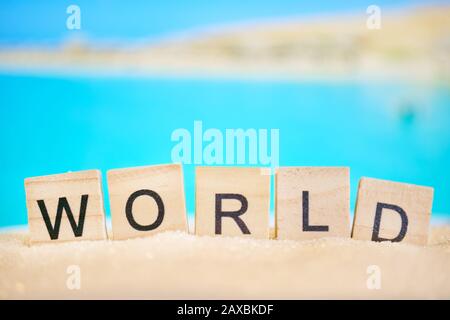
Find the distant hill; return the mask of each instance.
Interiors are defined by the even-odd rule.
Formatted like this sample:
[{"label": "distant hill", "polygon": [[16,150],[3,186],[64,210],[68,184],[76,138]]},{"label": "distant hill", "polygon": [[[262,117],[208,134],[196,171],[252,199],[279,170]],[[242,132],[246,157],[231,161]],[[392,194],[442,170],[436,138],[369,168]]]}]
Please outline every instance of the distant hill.
[{"label": "distant hill", "polygon": [[371,30],[366,27],[367,14],[329,15],[293,18],[282,20],[249,23],[188,32],[152,43],[133,43],[118,45],[101,45],[87,41],[71,41],[58,48],[35,47],[17,48],[0,48],[0,70],[43,70],[57,72],[82,72],[132,74],[193,75],[206,76],[295,79],[328,78],[399,79],[450,82],[450,6],[435,7],[425,6],[398,10],[394,12],[381,12],[381,29]]}]

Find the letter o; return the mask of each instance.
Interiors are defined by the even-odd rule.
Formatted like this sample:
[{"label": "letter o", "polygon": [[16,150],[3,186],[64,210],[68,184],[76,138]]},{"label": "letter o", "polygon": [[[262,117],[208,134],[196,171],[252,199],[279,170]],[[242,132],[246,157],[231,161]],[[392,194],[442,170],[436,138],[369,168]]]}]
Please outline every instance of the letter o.
[{"label": "letter o", "polygon": [[[161,224],[164,218],[164,205],[162,200],[158,193],[151,190],[146,189],[142,189],[135,192],[131,194],[127,201],[126,206],[126,216],[129,223],[133,228],[139,231],[149,231],[158,228]],[[145,195],[152,197],[155,201],[158,207],[158,214],[157,218],[155,222],[149,225],[142,225],[136,222],[133,216],[132,210],[134,201],[139,197]]]}]

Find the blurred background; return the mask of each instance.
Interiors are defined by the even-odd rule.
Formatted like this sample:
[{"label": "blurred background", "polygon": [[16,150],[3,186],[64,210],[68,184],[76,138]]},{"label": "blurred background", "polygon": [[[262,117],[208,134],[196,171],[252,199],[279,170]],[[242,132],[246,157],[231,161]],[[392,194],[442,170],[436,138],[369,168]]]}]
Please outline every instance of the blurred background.
[{"label": "blurred background", "polygon": [[[431,186],[435,188],[433,223],[450,220],[450,1],[301,1],[297,0],[157,1],[10,1],[2,0],[0,6],[0,163],[3,172],[0,181],[0,227],[27,224],[23,179],[27,177],[99,168],[104,176],[109,169],[171,162],[172,132],[180,127],[193,131],[194,120],[202,120],[204,128],[280,129],[279,157],[281,166],[349,166],[351,170],[351,204],[353,210],[359,178],[365,176]],[[194,213],[194,164],[186,164],[184,168],[187,207],[190,215]],[[107,185],[104,178],[105,204],[109,216]]]}]

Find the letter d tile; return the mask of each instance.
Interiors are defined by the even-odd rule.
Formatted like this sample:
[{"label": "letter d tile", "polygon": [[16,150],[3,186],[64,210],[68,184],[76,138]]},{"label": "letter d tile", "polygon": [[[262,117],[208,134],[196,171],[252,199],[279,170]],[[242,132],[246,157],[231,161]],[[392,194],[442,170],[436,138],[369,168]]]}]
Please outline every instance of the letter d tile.
[{"label": "letter d tile", "polygon": [[428,241],[429,228],[433,197],[433,188],[369,178],[362,178],[359,184],[352,235],[354,239],[378,241],[383,241],[402,242],[420,245],[426,245]]}]

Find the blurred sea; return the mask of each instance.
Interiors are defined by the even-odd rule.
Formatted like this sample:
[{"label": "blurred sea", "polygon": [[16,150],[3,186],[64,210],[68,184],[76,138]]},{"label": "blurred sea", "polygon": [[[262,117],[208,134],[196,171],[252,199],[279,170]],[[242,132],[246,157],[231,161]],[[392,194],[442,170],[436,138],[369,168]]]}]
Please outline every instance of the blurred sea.
[{"label": "blurred sea", "polygon": [[[171,162],[171,150],[175,143],[170,140],[172,131],[178,128],[193,130],[194,120],[202,120],[204,128],[280,129],[280,165],[319,166],[351,166],[351,204],[353,209],[359,177],[366,176],[431,186],[435,188],[434,217],[450,217],[450,93],[447,87],[379,82],[298,82],[229,80],[185,78],[49,76],[2,74],[0,78],[0,138],[2,178],[0,182],[1,202],[0,227],[27,223],[23,181],[25,177],[97,168],[102,170],[104,177],[107,169]],[[194,212],[194,165],[184,165],[188,212]],[[105,202],[109,216],[106,179],[104,179]]]}]

